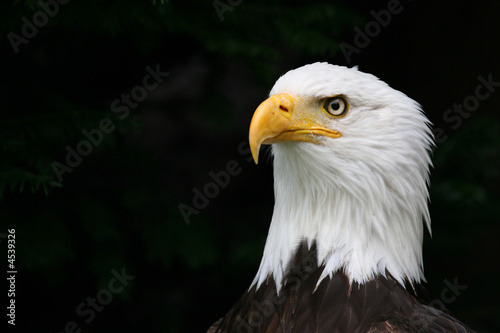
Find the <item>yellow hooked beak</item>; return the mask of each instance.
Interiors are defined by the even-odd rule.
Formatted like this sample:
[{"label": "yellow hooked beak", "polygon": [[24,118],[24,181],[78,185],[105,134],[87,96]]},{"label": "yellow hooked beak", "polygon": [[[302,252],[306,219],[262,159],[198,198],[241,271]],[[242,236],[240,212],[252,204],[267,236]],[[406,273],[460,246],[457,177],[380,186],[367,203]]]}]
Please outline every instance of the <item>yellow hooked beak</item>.
[{"label": "yellow hooked beak", "polygon": [[340,132],[323,127],[317,124],[317,119],[301,105],[299,96],[298,98],[286,93],[281,93],[270,97],[259,105],[254,114],[251,123],[249,133],[249,139],[252,155],[256,164],[258,164],[258,157],[261,144],[269,144],[287,141],[300,141],[309,142],[317,144],[320,142],[317,136],[325,136],[333,138],[337,138],[341,136]]}]

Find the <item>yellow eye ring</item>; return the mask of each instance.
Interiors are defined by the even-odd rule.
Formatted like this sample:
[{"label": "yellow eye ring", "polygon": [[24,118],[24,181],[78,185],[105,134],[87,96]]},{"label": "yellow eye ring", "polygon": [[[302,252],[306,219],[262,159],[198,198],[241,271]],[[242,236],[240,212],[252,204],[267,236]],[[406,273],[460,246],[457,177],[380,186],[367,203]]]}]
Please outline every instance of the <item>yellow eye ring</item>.
[{"label": "yellow eye ring", "polygon": [[347,113],[348,109],[348,104],[344,97],[338,96],[327,98],[323,106],[323,109],[330,115],[334,117],[342,117]]}]

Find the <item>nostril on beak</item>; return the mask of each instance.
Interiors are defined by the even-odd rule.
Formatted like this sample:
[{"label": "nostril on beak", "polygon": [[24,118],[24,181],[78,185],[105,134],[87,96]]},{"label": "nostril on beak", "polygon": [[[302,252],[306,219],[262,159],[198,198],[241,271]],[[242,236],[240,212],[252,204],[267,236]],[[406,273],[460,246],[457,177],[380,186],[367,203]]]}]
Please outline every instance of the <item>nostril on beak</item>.
[{"label": "nostril on beak", "polygon": [[280,105],[279,108],[284,111],[287,112],[289,112],[288,108],[282,105]]}]

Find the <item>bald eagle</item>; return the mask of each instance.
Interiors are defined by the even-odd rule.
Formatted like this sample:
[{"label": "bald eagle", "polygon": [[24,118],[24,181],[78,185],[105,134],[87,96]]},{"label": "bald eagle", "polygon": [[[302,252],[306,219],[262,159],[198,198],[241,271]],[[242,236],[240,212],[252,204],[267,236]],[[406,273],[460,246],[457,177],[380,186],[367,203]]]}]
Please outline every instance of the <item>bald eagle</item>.
[{"label": "bald eagle", "polygon": [[324,63],[313,63],[288,72],[278,79],[266,100],[256,109],[250,125],[249,138],[253,159],[257,162],[261,144],[272,144],[274,175],[275,206],[261,264],[250,287],[227,314],[213,325],[207,332],[473,332],[469,328],[450,315],[446,309],[433,307],[430,294],[426,289],[423,270],[422,247],[424,223],[430,233],[430,218],[428,209],[429,155],[434,140],[427,120],[418,103],[371,75],[358,70]]}]

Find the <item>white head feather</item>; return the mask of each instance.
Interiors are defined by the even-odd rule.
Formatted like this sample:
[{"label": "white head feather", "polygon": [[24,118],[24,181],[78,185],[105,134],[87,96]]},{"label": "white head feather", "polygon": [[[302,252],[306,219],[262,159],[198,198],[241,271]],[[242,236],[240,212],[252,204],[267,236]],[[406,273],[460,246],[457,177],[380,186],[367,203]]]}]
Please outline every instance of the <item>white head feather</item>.
[{"label": "white head feather", "polygon": [[364,283],[388,272],[403,285],[405,280],[414,283],[423,280],[422,245],[424,221],[430,232],[430,219],[427,204],[430,160],[429,152],[433,142],[428,120],[422,113],[419,104],[375,77],[357,70],[325,63],[313,63],[288,72],[279,79],[271,90],[270,95],[282,93],[309,98],[323,99],[340,94],[346,97],[350,109],[344,118],[329,119],[328,127],[343,134],[338,138],[323,138],[321,144],[293,141],[273,144],[275,204],[272,220],[260,268],[252,284],[260,286],[271,274],[280,290],[286,267],[301,240],[316,241],[318,252],[318,262],[326,266],[318,282],[338,271],[343,271],[352,282]]}]

